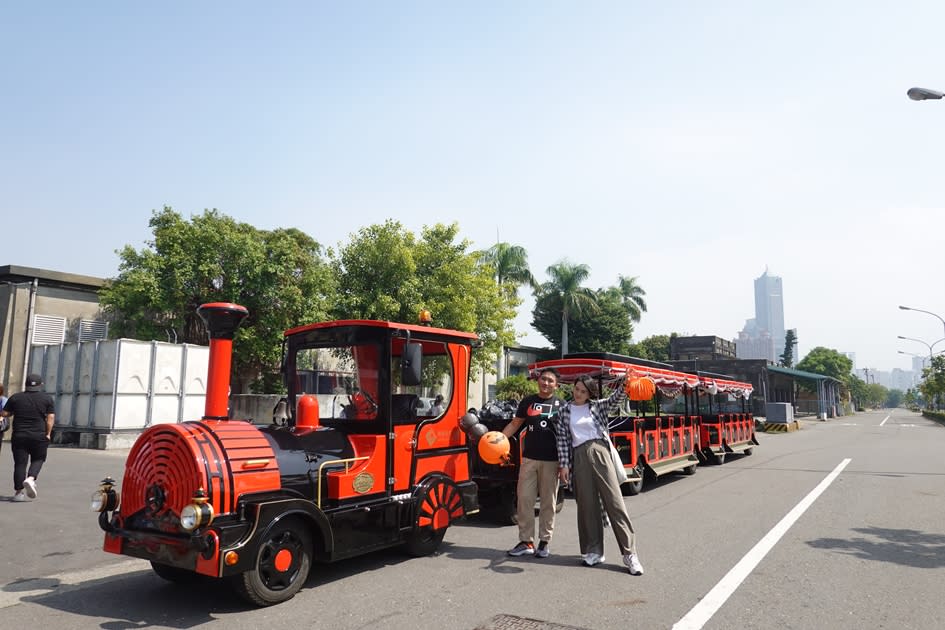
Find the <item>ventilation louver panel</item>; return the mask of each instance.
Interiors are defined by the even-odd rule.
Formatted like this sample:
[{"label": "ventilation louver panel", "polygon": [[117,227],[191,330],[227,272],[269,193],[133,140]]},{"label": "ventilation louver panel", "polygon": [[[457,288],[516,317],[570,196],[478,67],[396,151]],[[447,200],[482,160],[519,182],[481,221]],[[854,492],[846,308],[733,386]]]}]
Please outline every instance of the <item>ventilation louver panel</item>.
[{"label": "ventilation louver panel", "polygon": [[31,342],[32,345],[51,345],[64,343],[66,330],[66,318],[52,315],[42,315],[38,314],[34,316],[33,325],[33,330]]}]

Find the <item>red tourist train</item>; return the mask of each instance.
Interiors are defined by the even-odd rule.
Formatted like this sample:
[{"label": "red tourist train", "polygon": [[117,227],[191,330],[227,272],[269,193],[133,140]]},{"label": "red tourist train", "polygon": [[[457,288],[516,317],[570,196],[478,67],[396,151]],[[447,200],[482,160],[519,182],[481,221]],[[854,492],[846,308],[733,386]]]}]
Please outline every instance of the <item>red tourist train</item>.
[{"label": "red tourist train", "polygon": [[[415,556],[435,552],[451,522],[478,511],[477,486],[470,476],[468,431],[486,432],[465,410],[473,334],[427,326],[368,320],[333,321],[298,327],[285,332],[283,368],[288,391],[285,422],[262,427],[228,417],[228,399],[232,341],[247,310],[235,304],[213,302],[197,309],[209,329],[210,349],[205,415],[198,421],[155,425],[144,431],[128,454],[122,486],[107,477],[91,501],[105,535],[105,551],[146,559],[159,576],[173,582],[187,582],[200,575],[227,579],[241,596],[259,606],[289,600],[303,585],[314,561],[333,561],[401,544]],[[445,408],[430,404],[430,394],[442,394]]]},{"label": "red tourist train", "polygon": [[648,379],[654,386],[655,415],[644,415],[631,408],[632,401],[610,423],[611,439],[621,456],[629,479],[623,486],[625,494],[634,495],[640,492],[646,477],[654,478],[675,471],[694,474],[700,461],[722,464],[729,453],[750,454],[757,443],[753,415],[745,410],[753,388],[751,384],[704,372],[691,373],[676,371],[669,365],[608,353],[567,354],[564,358],[539,362],[529,366],[530,377],[536,378],[542,369],[553,368],[559,373],[561,383],[571,383],[579,376],[590,376],[598,380],[603,393],[619,376]]}]

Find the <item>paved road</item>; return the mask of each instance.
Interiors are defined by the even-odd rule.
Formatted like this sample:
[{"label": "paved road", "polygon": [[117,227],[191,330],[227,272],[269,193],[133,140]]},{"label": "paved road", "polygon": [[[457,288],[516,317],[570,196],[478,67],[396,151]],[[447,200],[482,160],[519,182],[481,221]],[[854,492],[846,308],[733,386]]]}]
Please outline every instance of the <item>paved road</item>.
[{"label": "paved road", "polygon": [[[120,475],[124,454],[55,448],[40,481],[40,500],[26,505],[0,501],[0,627],[93,628],[193,628],[224,625],[234,629],[266,627],[399,628],[673,628],[848,628],[933,629],[945,615],[945,518],[945,428],[901,409],[808,423],[797,433],[759,435],[761,444],[750,457],[732,457],[722,466],[702,466],[694,477],[672,476],[627,500],[638,534],[646,575],[630,577],[620,565],[615,542],[607,540],[608,563],[591,569],[578,565],[573,503],[569,498],[557,524],[551,559],[507,559],[503,550],[516,541],[516,530],[475,519],[450,529],[438,555],[415,560],[393,550],[333,565],[318,565],[304,590],[289,603],[266,609],[247,608],[216,583],[185,591],[164,583],[150,573],[146,563],[101,553],[101,534],[87,509],[88,497],[104,474]],[[0,478],[10,479],[11,462],[7,444],[0,459]]]}]

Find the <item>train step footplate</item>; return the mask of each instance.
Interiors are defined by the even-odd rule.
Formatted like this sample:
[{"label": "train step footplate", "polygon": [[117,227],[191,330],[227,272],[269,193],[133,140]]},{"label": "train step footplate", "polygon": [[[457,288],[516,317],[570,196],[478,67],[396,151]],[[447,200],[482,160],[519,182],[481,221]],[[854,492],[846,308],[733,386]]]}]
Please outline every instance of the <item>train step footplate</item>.
[{"label": "train step footplate", "polygon": [[647,464],[647,466],[655,475],[660,476],[698,464],[699,460],[694,454],[684,456]]}]

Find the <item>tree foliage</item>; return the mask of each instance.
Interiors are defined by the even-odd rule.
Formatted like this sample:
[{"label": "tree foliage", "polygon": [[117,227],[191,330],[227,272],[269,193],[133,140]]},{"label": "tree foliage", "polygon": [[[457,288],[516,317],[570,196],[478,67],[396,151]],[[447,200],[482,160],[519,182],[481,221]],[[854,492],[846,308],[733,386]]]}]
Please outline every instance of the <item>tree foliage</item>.
[{"label": "tree foliage", "polygon": [[942,409],[945,404],[945,355],[940,355],[933,356],[926,368],[923,369],[923,381],[919,386],[920,391],[928,409]]},{"label": "tree foliage", "polygon": [[[639,320],[641,313],[646,311],[645,291],[636,284],[636,277],[617,276],[619,284],[594,291],[580,286],[589,271],[586,266],[563,262],[549,267],[548,272],[551,279],[540,286],[536,294],[536,303],[533,313],[532,326],[564,354],[580,352],[609,352],[623,354],[630,353],[633,322]],[[565,303],[566,295],[572,295],[572,304],[570,309]],[[567,348],[563,347],[566,334]]]},{"label": "tree foliage", "polygon": [[796,332],[792,329],[788,329],[785,334],[785,342],[784,351],[780,357],[780,365],[784,367],[790,368],[793,366],[794,358],[793,353],[796,340]]},{"label": "tree foliage", "polygon": [[233,356],[234,374],[234,391],[243,391],[252,382],[262,377],[272,382],[277,371],[283,331],[296,323],[324,318],[332,282],[317,242],[296,229],[262,231],[210,209],[187,220],[169,206],[155,212],[149,223],[154,238],[140,252],[129,245],[120,250],[119,274],[101,290],[100,299],[114,335],[142,339],[158,339],[204,345],[208,342],[207,332],[195,309],[205,302],[235,302],[248,308],[249,316],[237,333]]},{"label": "tree foliage", "polygon": [[337,301],[331,312],[332,317],[340,319],[362,318],[415,322],[421,309],[432,311],[435,326],[478,333],[484,347],[473,354],[474,365],[490,370],[501,347],[515,342],[511,324],[519,300],[515,295],[498,289],[491,268],[478,264],[479,254],[470,250],[468,240],[458,240],[458,225],[436,225],[424,228],[419,238],[396,221],[389,220],[384,223],[364,227],[354,234],[348,243],[330,255],[337,288]]},{"label": "tree foliage", "polygon": [[670,340],[679,336],[674,332],[669,335],[656,335],[648,337],[636,343],[630,345],[628,352],[629,355],[638,358],[661,362],[667,362],[671,359],[670,350]]},{"label": "tree foliage", "polygon": [[[626,353],[632,333],[632,325],[619,297],[612,292],[604,290],[600,290],[594,293],[596,304],[596,311],[592,313],[585,311],[571,315],[569,321],[569,352],[603,352]],[[538,295],[533,313],[532,326],[557,348],[561,348],[561,318],[562,308],[560,294],[549,292]]]},{"label": "tree foliage", "polygon": [[819,346],[810,351],[797,365],[798,370],[829,376],[845,383],[849,383],[853,366],[851,359],[835,350]]},{"label": "tree foliage", "polygon": [[496,384],[496,398],[499,400],[513,400],[520,401],[528,395],[538,393],[538,386],[536,381],[528,379],[526,375],[522,374],[512,375],[500,380]]},{"label": "tree foliage", "polygon": [[534,289],[538,286],[529,268],[527,251],[523,247],[504,242],[499,242],[487,250],[479,253],[479,262],[491,268],[497,285],[507,288],[514,292],[521,286],[527,286]]},{"label": "tree foliage", "polygon": [[569,353],[569,321],[571,317],[597,313],[596,295],[594,291],[583,286],[584,281],[588,278],[590,271],[588,265],[571,263],[565,260],[548,267],[546,271],[551,279],[541,285],[537,293],[537,299],[552,298],[560,308],[560,347],[563,355]]},{"label": "tree foliage", "polygon": [[637,323],[641,321],[642,313],[647,312],[647,307],[644,297],[646,294],[645,290],[637,284],[637,277],[626,277],[622,275],[618,275],[618,285],[607,291],[615,292],[619,297],[632,322]]}]

